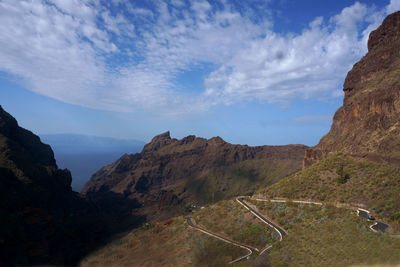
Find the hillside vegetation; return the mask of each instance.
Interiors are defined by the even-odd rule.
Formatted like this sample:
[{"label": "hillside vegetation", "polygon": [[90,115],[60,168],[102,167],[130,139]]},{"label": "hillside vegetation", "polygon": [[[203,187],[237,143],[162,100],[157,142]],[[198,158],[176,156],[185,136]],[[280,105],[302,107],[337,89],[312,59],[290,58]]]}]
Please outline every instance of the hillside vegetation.
[{"label": "hillside vegetation", "polygon": [[[386,234],[372,232],[369,227],[371,222],[358,216],[354,210],[339,208],[332,206],[321,206],[306,204],[261,202],[248,199],[246,200],[257,207],[259,211],[279,224],[289,233],[282,242],[278,241],[277,234],[264,224],[259,221],[249,212],[234,200],[222,201],[193,213],[193,217],[198,225],[228,238],[260,248],[272,243],[273,247],[269,254],[258,256],[256,252],[250,259],[232,266],[265,266],[269,264],[273,266],[339,266],[375,264],[400,264],[400,239],[394,238]],[[189,227],[184,217],[176,217],[163,222],[148,223],[115,240],[87,257],[81,262],[81,266],[118,266],[122,265],[139,266],[229,266],[229,262],[247,253],[247,251],[206,235]]]},{"label": "hillside vegetation", "polygon": [[245,250],[216,239],[192,229],[187,226],[185,218],[181,217],[177,217],[163,222],[148,223],[139,228],[132,231],[121,237],[119,237],[102,248],[86,257],[80,264],[80,266],[181,266],[204,266],[211,258],[211,265],[217,266],[220,264],[224,264],[246,253]]},{"label": "hillside vegetation", "polygon": [[[179,216],[162,222],[152,222],[144,224],[139,228],[131,231],[122,236],[117,237],[110,243],[88,256],[81,262],[80,266],[118,266],[122,265],[129,266],[228,266],[228,263],[248,253],[247,251],[241,248],[216,239],[189,227],[186,222],[186,217]],[[193,213],[192,215],[198,225],[223,236],[250,245],[255,246],[260,249],[270,242],[276,239],[276,234],[256,220],[251,214],[234,200],[222,201]],[[235,266],[246,266],[248,262],[234,265]]]},{"label": "hillside vegetation", "polygon": [[400,239],[391,237],[387,234],[377,233],[372,232],[369,228],[371,222],[361,217],[358,217],[355,211],[331,206],[321,206],[309,204],[281,203],[251,201],[257,207],[261,213],[266,214],[273,220],[279,223],[289,234],[280,242],[275,242],[273,247],[270,252],[270,262],[272,266],[333,266],[368,265],[381,264],[378,266],[400,263]]},{"label": "hillside vegetation", "polygon": [[[125,154],[113,164],[105,166],[93,175],[82,191],[83,195],[96,202],[100,206],[104,207],[105,202],[112,209],[123,209],[126,213],[144,216],[149,220],[162,220],[179,215],[189,206],[210,204],[242,194],[249,194],[262,187],[267,186],[301,169],[304,152],[307,147],[303,145],[269,146],[260,146],[234,145],[226,142],[219,137],[208,139],[201,138],[194,136],[188,136],[179,140],[171,137],[169,131],[154,137],[151,142],[145,145],[141,153],[129,155]],[[125,203],[135,200],[139,205],[133,206]]]},{"label": "hillside vegetation", "polygon": [[282,178],[297,171],[299,165],[297,160],[280,160],[260,159],[258,160],[248,160],[231,165],[233,166],[215,168],[215,169],[201,174],[189,180],[185,186],[187,190],[186,196],[192,199],[196,203],[211,203],[231,198],[240,194],[250,194],[258,189],[272,184],[278,181]]},{"label": "hillside vegetation", "polygon": [[389,223],[395,229],[400,230],[400,172],[398,168],[367,161],[356,161],[349,157],[341,153],[337,153],[313,165],[306,169],[288,177],[269,187],[258,191],[256,194],[264,198],[284,197],[291,199],[311,199],[320,201],[350,203],[370,209],[378,217]]}]

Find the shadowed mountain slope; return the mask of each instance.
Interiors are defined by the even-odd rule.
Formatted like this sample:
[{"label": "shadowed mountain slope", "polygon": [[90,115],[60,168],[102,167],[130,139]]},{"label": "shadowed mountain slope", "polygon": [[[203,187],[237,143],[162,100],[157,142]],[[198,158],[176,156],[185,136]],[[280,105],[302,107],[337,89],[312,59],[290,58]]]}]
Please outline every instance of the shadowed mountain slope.
[{"label": "shadowed mountain slope", "polygon": [[104,231],[104,225],[99,218],[99,214],[94,205],[87,202],[76,193],[71,190],[71,176],[69,171],[58,169],[50,146],[42,143],[39,138],[31,132],[18,126],[17,121],[0,106],[0,244],[0,265],[15,264],[29,265],[46,264],[73,264],[99,242],[98,234]]}]

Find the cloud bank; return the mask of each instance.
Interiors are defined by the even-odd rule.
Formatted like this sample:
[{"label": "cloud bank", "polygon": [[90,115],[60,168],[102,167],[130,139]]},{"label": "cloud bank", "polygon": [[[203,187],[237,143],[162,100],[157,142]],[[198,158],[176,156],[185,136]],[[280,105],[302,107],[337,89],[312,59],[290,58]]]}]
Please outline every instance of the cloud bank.
[{"label": "cloud bank", "polygon": [[[173,0],[169,1],[153,0],[146,6],[138,6],[127,1],[73,0],[36,0],[28,1],[0,0],[0,70],[19,77],[25,88],[64,102],[97,109],[129,112],[139,110],[165,115],[175,115],[206,111],[216,105],[226,105],[246,101],[258,101],[264,103],[288,102],[298,99],[337,97],[341,95],[341,85],[346,74],[353,64],[366,53],[369,33],[378,26],[387,14],[400,9],[400,0],[393,0],[382,10],[356,2],[331,18],[318,17],[299,33],[284,34],[275,32],[273,25],[280,22],[273,21],[267,2],[259,4],[265,12],[263,17],[256,20],[254,13],[260,6],[243,4],[239,7],[222,0],[211,3],[205,0],[193,1]],[[180,89],[174,80],[179,75],[202,64],[209,64],[214,67],[205,78],[203,92],[192,92]]]}]

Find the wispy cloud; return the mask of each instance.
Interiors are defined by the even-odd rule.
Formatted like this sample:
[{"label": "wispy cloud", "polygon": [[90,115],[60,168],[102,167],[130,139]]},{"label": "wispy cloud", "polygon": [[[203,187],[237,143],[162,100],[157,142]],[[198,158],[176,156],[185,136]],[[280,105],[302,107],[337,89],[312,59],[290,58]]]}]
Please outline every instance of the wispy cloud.
[{"label": "wispy cloud", "polygon": [[[27,89],[69,103],[100,109],[127,111],[141,110],[169,116],[204,111],[215,105],[254,100],[264,102],[288,102],[296,98],[311,98],[334,97],[340,94],[340,86],[347,71],[366,51],[366,44],[369,32],[379,25],[385,15],[400,8],[400,0],[392,0],[385,10],[376,10],[358,2],[330,18],[317,18],[299,34],[282,35],[273,31],[273,22],[268,15],[267,1],[263,6],[267,15],[261,20],[254,21],[254,6],[242,4],[240,11],[225,0],[211,4],[206,0],[192,1],[175,0],[166,2],[159,0],[153,1],[153,6],[143,7],[125,1],[75,0],[68,1],[54,0],[45,1],[37,0],[27,1],[1,0],[0,5],[0,70],[13,74],[21,78]],[[179,85],[173,83],[175,77],[180,73],[201,63],[211,63],[216,68],[206,77],[204,92],[196,95],[192,92],[176,90]]]}]

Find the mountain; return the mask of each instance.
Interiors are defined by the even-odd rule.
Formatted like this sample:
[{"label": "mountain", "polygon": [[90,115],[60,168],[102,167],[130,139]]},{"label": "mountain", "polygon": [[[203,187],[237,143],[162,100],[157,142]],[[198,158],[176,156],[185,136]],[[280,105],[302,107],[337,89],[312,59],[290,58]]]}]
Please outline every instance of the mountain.
[{"label": "mountain", "polygon": [[[397,266],[400,261],[400,241],[399,237],[400,227],[400,174],[397,159],[399,155],[399,128],[400,46],[400,11],[387,17],[379,28],[371,33],[368,45],[369,52],[349,73],[344,84],[345,96],[343,106],[336,112],[330,132],[314,147],[306,150],[303,163],[304,169],[255,192],[252,198],[246,198],[248,202],[275,223],[286,230],[288,234],[280,243],[274,231],[264,225],[258,225],[253,216],[234,199],[219,202],[204,208],[196,206],[190,216],[201,227],[226,238],[261,248],[267,244],[272,246],[266,254],[252,256],[241,264],[249,266]],[[81,262],[82,266],[91,266],[95,264],[114,264],[137,266],[149,265],[228,266],[230,261],[248,253],[206,235],[189,227],[185,217],[180,216],[159,222],[150,222],[132,231],[90,255]],[[133,178],[136,172],[134,161],[127,156],[125,160],[107,167],[92,177],[92,184],[86,185],[93,190],[101,191],[116,190],[120,184],[127,184],[127,171]],[[136,160],[145,166],[146,162],[142,161],[146,153],[165,155],[186,151],[173,145],[186,142],[171,139],[167,133],[154,139],[152,143],[146,146],[141,154],[136,155]],[[387,233],[374,233],[370,227],[374,222],[360,216],[353,210],[349,209],[349,205],[369,209],[377,220],[390,224]],[[240,148],[227,144],[225,149],[217,146],[218,153],[206,154],[205,159],[219,158],[223,153],[226,166],[223,173],[228,173],[232,151]],[[129,197],[139,183],[139,188],[153,188],[153,180],[148,179],[140,180],[131,184],[133,190],[124,191]],[[262,201],[256,201],[257,197],[262,199],[283,198],[289,200],[285,203]],[[310,200],[324,203],[320,205],[296,203],[290,200]],[[157,163],[148,167],[157,169],[161,166]],[[202,166],[203,162],[196,158],[196,165]],[[221,181],[221,175],[214,181]],[[269,172],[264,171],[265,178]],[[183,167],[181,162],[177,167]],[[210,144],[212,139],[205,142]]]},{"label": "mountain", "polygon": [[319,201],[350,203],[370,209],[378,216],[390,224],[394,230],[400,231],[400,200],[399,196],[400,184],[400,39],[400,11],[388,16],[378,28],[370,34],[368,45],[368,52],[353,68],[348,74],[345,80],[343,89],[345,93],[343,106],[336,112],[330,132],[322,138],[317,146],[306,150],[302,171],[288,177],[271,186],[256,192],[262,197],[282,197],[294,199],[311,199]]},{"label": "mountain", "polygon": [[128,153],[136,153],[141,151],[145,143],[138,140],[127,140],[105,137],[91,136],[75,134],[49,134],[47,135],[41,134],[40,137],[44,143],[50,144],[54,151],[57,164],[62,168],[67,168],[71,171],[72,177],[72,189],[79,192],[90,178],[92,174],[102,167],[115,161],[123,154]]},{"label": "mountain", "polygon": [[88,198],[110,206],[113,201],[109,194],[113,197],[117,195],[127,200],[136,200],[139,205],[134,207],[128,206],[120,199],[113,209],[122,209],[126,212],[144,215],[151,219],[179,213],[185,210],[190,210],[192,206],[202,205],[242,194],[249,194],[261,186],[266,186],[275,182],[284,177],[301,169],[301,163],[306,146],[300,145],[250,147],[246,145],[233,145],[226,142],[219,137],[208,139],[188,136],[180,140],[170,138],[170,133],[166,132],[153,138],[149,144],[145,145],[141,153],[128,155],[124,155],[114,163],[106,166],[96,172],[82,190],[82,194]]},{"label": "mountain", "polygon": [[18,126],[17,121],[0,106],[0,229],[0,265],[16,264],[20,265],[61,264],[73,264],[92,247],[99,241],[98,236],[105,228],[96,207],[71,190],[71,174],[67,169],[62,170],[57,167],[53,152],[49,145],[43,144],[38,137],[31,132]]},{"label": "mountain", "polygon": [[332,126],[328,134],[321,139],[318,145],[307,150],[305,154],[304,167],[307,167],[335,152],[341,151],[357,159],[366,159],[399,167],[400,163],[400,45],[400,11],[388,16],[378,28],[370,34],[368,45],[368,53],[357,63],[353,67],[346,77],[343,88],[344,96],[343,106],[335,113]]}]

